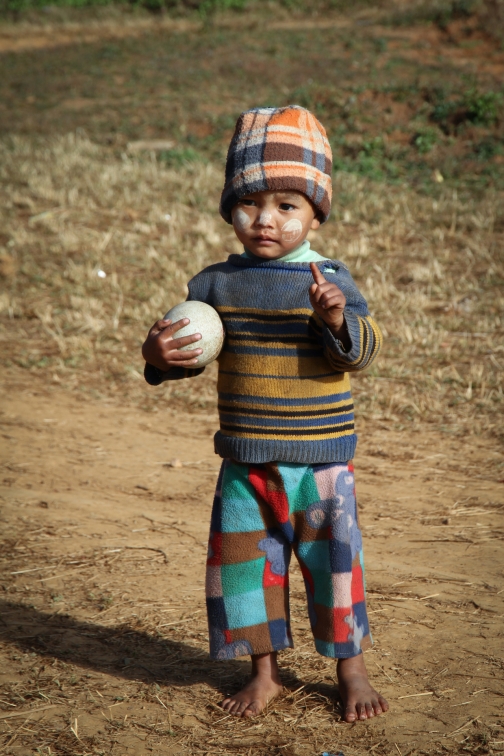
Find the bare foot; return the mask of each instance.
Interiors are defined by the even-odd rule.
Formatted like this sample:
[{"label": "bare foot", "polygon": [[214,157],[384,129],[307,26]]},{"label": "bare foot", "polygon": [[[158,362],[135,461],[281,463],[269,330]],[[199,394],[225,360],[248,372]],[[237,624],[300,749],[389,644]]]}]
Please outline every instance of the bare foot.
[{"label": "bare foot", "polygon": [[387,701],[371,687],[364,662],[363,654],[354,657],[345,659],[339,659],[337,665],[337,673],[340,695],[343,705],[343,717],[345,721],[350,723],[359,720],[365,720],[381,714],[389,709]]},{"label": "bare foot", "polygon": [[250,680],[244,688],[236,694],[225,698],[221,705],[223,709],[233,715],[241,717],[255,717],[264,709],[268,702],[280,693],[282,689],[277,662],[277,653],[272,653],[252,655],[252,675]]}]

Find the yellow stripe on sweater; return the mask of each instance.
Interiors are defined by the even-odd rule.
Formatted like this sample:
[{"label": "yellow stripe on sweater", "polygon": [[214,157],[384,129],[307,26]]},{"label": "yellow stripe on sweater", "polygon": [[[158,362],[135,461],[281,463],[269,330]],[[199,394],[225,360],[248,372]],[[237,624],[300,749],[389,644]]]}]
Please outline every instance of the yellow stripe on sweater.
[{"label": "yellow stripe on sweater", "polygon": [[[250,376],[264,376],[263,380],[277,380],[279,376],[307,378],[317,381],[322,380],[327,383],[337,382],[340,374],[332,374],[330,366],[324,356],[316,357],[300,357],[296,354],[291,356],[287,354],[278,355],[250,354],[239,354],[240,368],[239,372],[245,381]],[[236,371],[236,355],[223,351],[219,357],[219,371]],[[318,376],[324,376],[323,380]]]},{"label": "yellow stripe on sweater", "polygon": [[[266,415],[269,411],[285,413],[286,419],[289,415],[289,411],[296,414],[302,412],[308,415],[313,411],[327,412],[330,415],[335,414],[340,408],[353,404],[353,400],[349,398],[338,400],[333,402],[310,404],[302,403],[307,399],[306,391],[303,396],[297,397],[288,396],[289,404],[273,404],[268,402],[266,397],[261,401],[250,402],[240,399],[236,401],[219,398],[219,406],[233,410],[239,405],[240,411],[249,409],[252,410],[257,410]],[[289,403],[298,399],[299,404],[295,404]]]},{"label": "yellow stripe on sweater", "polygon": [[[305,308],[301,308],[285,310],[280,313],[275,310],[266,310],[259,308],[247,308],[218,306],[215,308],[220,315],[225,317],[227,312],[234,316],[240,315],[245,318],[247,314],[263,316],[266,321],[271,322],[269,316],[277,316],[283,321],[291,315],[294,316],[303,316],[308,319],[314,315],[313,309]],[[257,322],[255,317],[253,321]]]},{"label": "yellow stripe on sweater", "polygon": [[[329,386],[331,394],[342,394],[350,392],[350,379],[347,373],[333,374],[318,378],[311,377],[304,380],[298,380],[287,377],[279,380],[240,374],[236,375],[228,375],[223,373],[222,364],[219,372],[217,389],[220,393],[229,394],[236,394],[248,396],[297,399],[327,397]],[[327,372],[327,363],[324,370]]]},{"label": "yellow stripe on sweater", "polygon": [[[289,436],[272,433],[267,434],[267,440],[290,441],[314,441],[326,439],[335,439],[353,435],[356,431],[352,428],[344,431],[331,433],[326,430],[321,429],[319,434],[306,435],[296,435]],[[223,430],[221,426],[221,434],[225,436],[248,439],[265,438],[264,431],[260,428],[254,428],[254,432],[248,432],[246,433]],[[271,427],[266,429],[271,432]]]}]

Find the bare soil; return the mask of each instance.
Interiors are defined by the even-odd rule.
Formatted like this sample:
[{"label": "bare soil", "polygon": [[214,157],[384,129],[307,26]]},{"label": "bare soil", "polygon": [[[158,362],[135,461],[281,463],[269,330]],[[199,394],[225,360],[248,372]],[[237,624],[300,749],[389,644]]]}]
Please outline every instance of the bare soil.
[{"label": "bare soil", "polygon": [[366,558],[369,611],[375,645],[365,658],[375,684],[392,704],[389,714],[368,723],[352,726],[341,723],[332,663],[313,652],[300,575],[294,568],[292,589],[295,648],[280,655],[286,691],[257,721],[237,721],[217,708],[222,696],[239,688],[247,673],[246,661],[216,663],[208,660],[203,582],[209,514],[219,463],[211,444],[217,416],[175,413],[160,402],[157,414],[142,412],[134,402],[84,399],[61,389],[23,380],[17,371],[4,376],[2,411],[4,457],[2,485],[3,573],[1,608],[1,749],[5,754],[293,754],[317,754],[342,751],[346,754],[497,753],[504,750],[502,622],[504,590],[502,540],[504,536],[503,483],[497,472],[501,457],[490,440],[450,438],[437,432],[396,432],[383,423],[362,423],[356,470]]}]

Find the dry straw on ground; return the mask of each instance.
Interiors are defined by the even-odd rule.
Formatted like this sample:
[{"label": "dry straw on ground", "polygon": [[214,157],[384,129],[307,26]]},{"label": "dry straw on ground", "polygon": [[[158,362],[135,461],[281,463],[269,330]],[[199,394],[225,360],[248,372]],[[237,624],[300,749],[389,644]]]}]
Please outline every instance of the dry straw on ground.
[{"label": "dry straw on ground", "polygon": [[[107,394],[117,392],[141,398],[145,407],[154,409],[159,400],[146,393],[141,378],[140,344],[149,325],[175,303],[185,298],[187,280],[203,267],[238,249],[231,229],[220,218],[216,210],[222,177],[220,167],[198,163],[168,169],[156,153],[120,154],[92,143],[83,134],[49,139],[10,137],[0,143],[1,217],[1,269],[4,285],[0,300],[5,360],[68,386]],[[389,423],[434,422],[450,433],[498,433],[503,394],[502,369],[504,364],[503,279],[504,216],[502,196],[490,190],[478,196],[459,196],[456,190],[433,185],[432,196],[421,195],[405,187],[388,187],[342,172],[335,177],[333,219],[313,238],[312,245],[328,256],[343,259],[354,275],[386,335],[383,357],[371,371],[354,381],[361,418]],[[196,380],[166,387],[164,397],[183,407],[206,407],[214,401],[215,368]]]}]

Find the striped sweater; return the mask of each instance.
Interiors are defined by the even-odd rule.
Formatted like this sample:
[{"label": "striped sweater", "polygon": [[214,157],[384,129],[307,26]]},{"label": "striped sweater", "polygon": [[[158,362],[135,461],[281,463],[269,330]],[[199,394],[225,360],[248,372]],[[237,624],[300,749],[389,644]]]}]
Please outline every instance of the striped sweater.
[{"label": "striped sweater", "polygon": [[[232,254],[227,261],[207,267],[189,282],[189,299],[202,301],[217,309],[226,329],[226,339],[218,361],[218,406],[221,429],[215,434],[215,450],[223,457],[250,464],[276,461],[306,464],[349,461],[353,458],[356,442],[349,373],[363,369],[371,363],[381,346],[381,334],[347,268],[338,261],[327,260],[318,264],[327,280],[336,283],[346,297],[345,318],[352,346],[347,353],[322,320],[314,313],[309,301],[309,288],[313,281],[309,263],[285,263],[281,259],[269,261]],[[172,368],[166,374],[147,364],[144,377],[155,386],[163,381],[195,376],[205,369]]]}]

